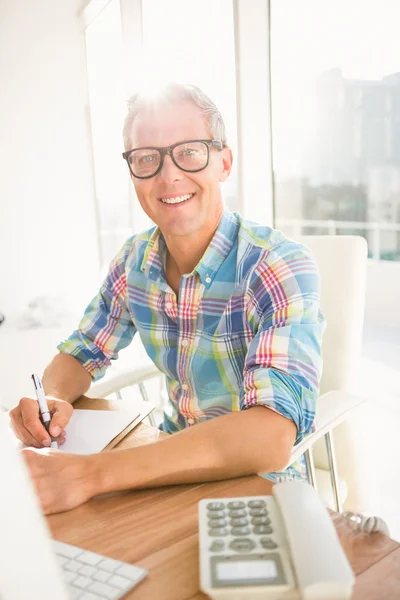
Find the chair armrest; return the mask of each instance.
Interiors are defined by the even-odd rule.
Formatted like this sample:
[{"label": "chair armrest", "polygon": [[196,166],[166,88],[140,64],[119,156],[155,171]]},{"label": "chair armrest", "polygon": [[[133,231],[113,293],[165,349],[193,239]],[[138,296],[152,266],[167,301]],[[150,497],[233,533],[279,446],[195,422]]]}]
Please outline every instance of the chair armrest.
[{"label": "chair armrest", "polygon": [[367,403],[367,400],[342,391],[331,391],[324,394],[318,398],[317,403],[316,420],[317,426],[316,431],[306,436],[298,445],[294,446],[287,467],[295,461],[307,450],[313,446],[317,440],[321,438],[328,432],[344,421],[356,410]]},{"label": "chair armrest", "polygon": [[98,382],[93,383],[90,388],[85,394],[86,397],[93,398],[104,398],[126,387],[130,386],[137,385],[151,378],[161,376],[162,373],[153,365],[140,366],[142,367],[125,369],[109,376],[107,373],[106,377]]}]

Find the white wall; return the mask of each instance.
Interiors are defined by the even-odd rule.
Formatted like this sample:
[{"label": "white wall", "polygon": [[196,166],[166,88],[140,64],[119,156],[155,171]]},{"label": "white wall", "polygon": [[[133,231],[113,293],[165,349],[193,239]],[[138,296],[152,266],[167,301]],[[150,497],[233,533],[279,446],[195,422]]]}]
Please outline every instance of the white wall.
[{"label": "white wall", "polygon": [[82,0],[0,0],[0,53],[2,60],[0,75],[0,169],[0,311],[12,316],[24,310],[28,301],[36,296],[44,294],[61,297],[70,310],[79,311],[95,292],[98,281],[98,252],[96,232],[96,217],[92,181],[86,72],[84,29],[78,13]]}]

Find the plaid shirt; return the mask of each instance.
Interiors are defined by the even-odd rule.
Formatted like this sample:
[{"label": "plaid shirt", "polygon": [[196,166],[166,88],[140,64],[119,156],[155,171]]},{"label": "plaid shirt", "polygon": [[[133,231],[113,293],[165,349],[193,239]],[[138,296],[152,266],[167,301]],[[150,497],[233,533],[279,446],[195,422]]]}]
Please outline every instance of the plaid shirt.
[{"label": "plaid shirt", "polygon": [[288,239],[279,231],[244,220],[238,214],[224,211],[220,224],[210,244],[192,273],[184,275],[180,279],[179,301],[167,282],[165,273],[166,245],[160,230],[156,227],[130,238],[112,262],[107,276],[99,292],[88,306],[77,330],[58,346],[59,351],[73,355],[89,372],[94,380],[101,378],[112,360],[117,358],[119,350],[127,346],[138,331],[147,353],[166,378],[169,402],[164,414],[163,430],[171,433],[218,416],[260,405],[264,405],[294,421],[298,432],[296,443],[312,430],[321,368],[321,342],[325,321],[319,309],[319,275],[310,251],[302,245]]}]

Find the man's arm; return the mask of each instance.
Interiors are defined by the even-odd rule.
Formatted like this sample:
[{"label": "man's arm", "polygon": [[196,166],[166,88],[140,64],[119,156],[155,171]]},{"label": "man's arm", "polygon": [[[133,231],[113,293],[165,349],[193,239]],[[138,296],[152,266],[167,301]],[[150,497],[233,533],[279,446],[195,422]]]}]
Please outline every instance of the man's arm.
[{"label": "man's arm", "polygon": [[167,485],[201,482],[226,479],[269,471],[281,470],[287,465],[296,436],[296,427],[292,421],[267,408],[259,406],[244,411],[236,412],[201,423],[192,428],[184,430],[156,443],[131,449],[105,453],[93,457],[95,464],[94,473],[95,493],[100,493],[126,489],[134,489]]},{"label": "man's arm", "polygon": [[[65,440],[64,428],[68,423],[73,411],[71,404],[88,389],[92,381],[103,376],[112,359],[118,358],[118,352],[130,343],[136,330],[126,302],[126,285],[125,262],[133,241],[129,239],[111,263],[109,271],[99,291],[87,307],[76,331],[58,345],[59,353],[46,368],[43,377],[43,385],[48,401],[48,405],[51,415],[50,433],[61,445]],[[13,429],[18,438],[28,445],[39,447],[50,445],[50,437],[40,421],[37,402],[34,398],[26,396],[19,400],[19,404],[10,413]]]},{"label": "man's arm", "polygon": [[244,367],[244,377],[240,397],[241,410],[257,405],[267,406],[294,422],[297,431],[296,444],[311,430],[315,415],[322,364],[322,337],[326,322],[320,310],[320,281],[317,264],[307,248],[292,241],[287,241],[267,253],[254,269],[247,303],[248,323],[255,328],[254,338],[250,341]]},{"label": "man's arm", "polygon": [[43,375],[42,381],[45,392],[47,396],[52,396],[59,399],[64,400],[72,404],[89,389],[92,379],[88,371],[83,367],[81,363],[72,356],[64,353],[58,353],[53,359],[46,368]]},{"label": "man's arm", "polygon": [[152,444],[124,450],[116,450],[88,456],[82,456],[53,451],[24,450],[24,457],[28,465],[45,514],[49,514],[72,509],[98,494],[128,489],[135,489],[220,480],[264,472],[282,470],[288,462],[296,435],[296,427],[292,421],[263,406],[256,406],[249,409],[212,419]]}]

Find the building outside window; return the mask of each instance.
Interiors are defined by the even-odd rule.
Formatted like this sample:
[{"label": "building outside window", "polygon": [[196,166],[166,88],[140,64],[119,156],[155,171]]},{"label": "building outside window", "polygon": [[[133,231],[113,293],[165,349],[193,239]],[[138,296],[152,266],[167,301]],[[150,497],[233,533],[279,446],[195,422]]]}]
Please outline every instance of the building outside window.
[{"label": "building outside window", "polygon": [[303,234],[362,234],[368,241],[370,258],[400,262],[400,39],[396,30],[400,17],[400,4],[395,0],[365,3],[358,0],[327,2],[316,0],[271,0],[271,74],[273,153],[275,189],[275,225],[290,235]]}]

